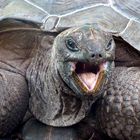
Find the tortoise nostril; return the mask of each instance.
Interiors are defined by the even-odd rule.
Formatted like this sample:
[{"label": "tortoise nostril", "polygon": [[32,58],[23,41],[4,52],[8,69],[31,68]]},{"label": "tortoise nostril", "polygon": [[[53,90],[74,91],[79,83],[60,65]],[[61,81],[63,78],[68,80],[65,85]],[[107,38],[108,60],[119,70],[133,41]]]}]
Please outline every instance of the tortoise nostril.
[{"label": "tortoise nostril", "polygon": [[100,59],[102,56],[100,53],[99,55]]},{"label": "tortoise nostril", "polygon": [[102,58],[102,54],[92,54],[91,57],[93,58],[97,57],[95,58]]},{"label": "tortoise nostril", "polygon": [[95,56],[95,54],[92,54],[91,57],[94,58]]}]

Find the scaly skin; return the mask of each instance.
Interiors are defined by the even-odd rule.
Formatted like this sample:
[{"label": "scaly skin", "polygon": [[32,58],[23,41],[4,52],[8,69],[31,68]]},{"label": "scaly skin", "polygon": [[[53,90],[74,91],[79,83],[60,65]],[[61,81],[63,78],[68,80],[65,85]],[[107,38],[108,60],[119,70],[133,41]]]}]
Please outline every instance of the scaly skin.
[{"label": "scaly skin", "polygon": [[[36,50],[40,43],[40,39],[45,35],[43,33],[39,33],[33,30],[29,30],[27,29],[33,28],[33,25],[27,24],[24,22],[17,21],[13,21],[9,23],[6,22],[0,26],[0,137],[7,136],[5,135],[10,135],[11,132],[21,124],[25,114],[28,108],[29,100],[29,95],[28,86],[26,78],[26,72],[27,68],[31,62],[31,58],[35,55],[34,51]],[[52,36],[48,36],[48,48],[51,41]],[[23,30],[19,29],[23,28],[27,28]]]},{"label": "scaly skin", "polygon": [[[9,26],[4,24],[1,28],[4,30],[0,32],[0,72],[1,76],[0,83],[1,81],[0,102],[0,136],[3,136],[13,131],[17,127],[24,116],[28,106],[29,92],[30,94],[29,107],[34,116],[43,123],[54,126],[69,126],[80,122],[88,113],[92,104],[97,98],[101,96],[110,74],[113,67],[115,45],[111,35],[89,26],[80,27],[69,29],[59,34],[54,41],[55,35],[47,33],[33,31],[28,30],[27,28],[34,25],[19,22]],[[93,79],[96,81],[94,87],[91,83],[89,79]],[[20,30],[20,25],[22,28],[26,25],[26,30]],[[84,80],[79,80],[81,75]],[[18,28],[16,30],[16,24],[18,24]]]},{"label": "scaly skin", "polygon": [[111,79],[108,83],[108,86],[105,94],[100,102],[99,108],[101,108],[97,110],[97,120],[99,120],[99,124],[102,130],[112,138],[116,138],[120,140],[139,140],[140,132],[140,79],[140,52],[131,47],[130,45],[124,42],[120,41],[118,41],[116,47],[116,56],[115,61],[116,67],[112,73]]},{"label": "scaly skin", "polygon": [[[108,79],[111,72],[114,56],[114,51],[115,47],[112,38],[109,34],[94,29],[90,26],[82,26],[84,27],[79,27],[66,30],[58,35],[55,40],[52,48],[44,48],[48,45],[43,43],[43,48],[40,46],[35,57],[33,58],[31,63],[27,70],[26,76],[28,81],[29,88],[31,95],[29,105],[30,110],[37,119],[46,124],[59,127],[63,126],[69,126],[77,123],[81,121],[88,113],[93,102],[100,96],[104,89],[106,83]],[[106,69],[101,77],[101,74],[99,79],[100,79],[96,85],[94,90],[89,92],[82,87],[77,81],[73,75],[75,72],[76,63],[82,63],[92,65],[99,65],[107,61]],[[74,48],[69,49],[66,43],[69,38],[73,40],[72,44]]]},{"label": "scaly skin", "polygon": [[132,67],[128,68],[124,67],[117,67],[119,68],[115,68],[114,72],[112,73],[112,77],[110,81],[109,82],[108,89],[106,95],[104,95],[101,106],[100,112],[98,116],[100,116],[99,119],[102,130],[107,133],[110,137],[115,138],[122,140],[128,139],[129,140],[138,140],[140,135],[140,119],[139,121],[140,115],[140,68],[138,67]]}]

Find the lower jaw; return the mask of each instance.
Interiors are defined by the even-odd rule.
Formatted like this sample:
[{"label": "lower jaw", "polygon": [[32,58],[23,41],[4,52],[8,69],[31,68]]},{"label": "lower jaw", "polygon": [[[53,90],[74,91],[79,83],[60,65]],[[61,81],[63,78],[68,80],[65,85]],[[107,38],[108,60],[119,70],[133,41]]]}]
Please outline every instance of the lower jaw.
[{"label": "lower jaw", "polygon": [[79,78],[77,74],[74,72],[73,71],[73,75],[72,73],[74,79],[76,83],[80,88],[84,94],[85,95],[93,95],[94,96],[98,94],[105,82],[106,77],[106,73],[104,70],[100,72],[97,80],[95,85],[93,89],[91,90],[88,89]]}]

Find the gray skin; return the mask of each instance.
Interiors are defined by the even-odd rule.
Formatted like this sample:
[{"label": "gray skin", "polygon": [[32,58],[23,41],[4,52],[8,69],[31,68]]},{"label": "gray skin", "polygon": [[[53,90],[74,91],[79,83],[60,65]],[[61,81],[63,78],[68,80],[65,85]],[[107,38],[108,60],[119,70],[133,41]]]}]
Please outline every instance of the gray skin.
[{"label": "gray skin", "polygon": [[98,124],[101,130],[112,138],[115,138],[121,140],[139,140],[140,138],[140,119],[139,121],[140,115],[140,52],[136,50],[129,45],[130,44],[125,43],[122,41],[118,41],[118,44],[116,44],[116,55],[115,62],[116,68],[113,70],[111,78],[109,82],[108,83],[107,89],[102,98],[103,99],[99,101],[97,112],[97,119],[99,123]]},{"label": "gray skin", "polygon": [[[0,39],[0,71],[1,75],[0,108],[0,136],[4,136],[12,132],[21,122],[28,108],[28,101],[29,103],[29,108],[34,117],[46,124],[54,126],[69,126],[79,122],[87,115],[93,102],[99,97],[100,97],[108,80],[110,74],[113,67],[115,45],[111,35],[96,29],[91,26],[78,27],[67,30],[61,33],[56,38],[56,34],[48,33],[44,33],[36,29],[36,25],[20,21],[14,21],[1,24]],[[102,72],[95,70],[100,73],[95,87],[92,91],[88,91],[86,88],[82,88],[81,83],[78,82],[73,74],[77,70],[72,66],[78,62],[88,65],[88,67],[97,67]],[[104,70],[99,67],[106,63]],[[68,40],[72,38],[72,46]]]},{"label": "gray skin", "polygon": [[[140,52],[136,50],[131,46],[127,43],[122,40],[117,38],[116,43],[116,51],[115,64],[116,68],[114,69],[112,73],[111,78],[108,83],[106,88],[106,92],[103,94],[102,99],[95,103],[92,108],[91,112],[93,113],[94,117],[88,116],[86,121],[86,119],[82,121],[76,129],[81,134],[78,138],[87,139],[105,139],[109,140],[109,138],[105,138],[104,136],[98,137],[96,138],[97,132],[101,132],[101,131],[108,135],[112,138],[116,138],[122,140],[139,140],[140,133],[139,132],[140,129],[139,124],[139,105],[139,100],[140,86],[139,88],[140,82],[139,78],[140,76]],[[28,124],[25,128],[24,132],[24,136],[30,136],[35,139],[35,131],[38,128],[32,127],[35,125],[28,126]],[[90,130],[94,130],[92,137],[84,137],[83,134],[87,134],[86,130],[87,131],[89,132]],[[77,133],[75,134],[76,131],[70,131],[67,129],[70,132],[71,136],[70,138],[77,138]],[[46,133],[52,136],[56,136],[55,133],[57,129],[48,133]],[[32,130],[34,133],[26,133],[30,131],[28,130]],[[41,135],[47,134],[45,133],[38,133],[39,135],[43,134]],[[65,137],[61,137],[60,139],[66,139]],[[82,131],[78,129],[83,127]],[[44,130],[48,129],[48,127],[45,127]],[[71,127],[72,130],[76,127]],[[97,114],[97,116],[95,116],[95,111]],[[42,126],[40,123],[40,127]],[[97,128],[96,132],[95,128]],[[58,129],[60,132],[61,130]],[[42,136],[39,137],[42,138]]]},{"label": "gray skin", "polygon": [[[27,70],[26,77],[28,81],[29,89],[31,95],[29,103],[29,107],[32,113],[37,119],[46,124],[59,127],[66,126],[70,126],[77,123],[83,119],[88,113],[93,102],[100,96],[104,89],[106,83],[109,77],[110,72],[113,67],[113,62],[115,49],[115,45],[111,35],[94,29],[90,26],[84,26],[82,27],[72,28],[65,31],[59,34],[55,39],[52,48],[48,49],[45,48],[47,44],[43,42],[46,42],[44,37],[42,43],[45,49],[40,49],[32,60],[30,65]],[[73,72],[75,73],[77,68],[81,70],[83,69],[83,65],[79,66],[74,63],[88,64],[86,72],[90,69],[107,62],[103,77],[101,81],[98,81],[102,84],[97,85],[97,89],[90,91],[83,89],[83,85],[81,86],[77,81]],[[69,45],[67,41],[72,41],[72,46]]]}]

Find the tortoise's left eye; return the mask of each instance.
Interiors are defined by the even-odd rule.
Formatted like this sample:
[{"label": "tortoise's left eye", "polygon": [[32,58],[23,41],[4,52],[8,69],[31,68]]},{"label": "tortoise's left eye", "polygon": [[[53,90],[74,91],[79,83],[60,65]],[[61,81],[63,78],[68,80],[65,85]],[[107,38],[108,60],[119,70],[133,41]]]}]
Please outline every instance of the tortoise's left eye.
[{"label": "tortoise's left eye", "polygon": [[77,46],[76,42],[71,38],[67,38],[65,41],[66,46],[69,50],[74,51],[78,51],[79,49]]},{"label": "tortoise's left eye", "polygon": [[113,39],[111,39],[107,45],[106,48],[107,51],[111,49]]}]

